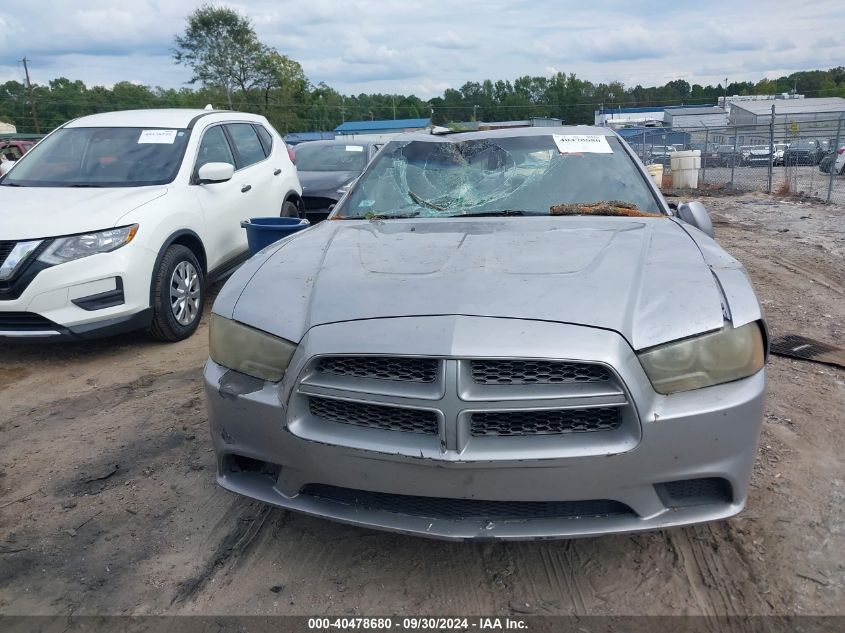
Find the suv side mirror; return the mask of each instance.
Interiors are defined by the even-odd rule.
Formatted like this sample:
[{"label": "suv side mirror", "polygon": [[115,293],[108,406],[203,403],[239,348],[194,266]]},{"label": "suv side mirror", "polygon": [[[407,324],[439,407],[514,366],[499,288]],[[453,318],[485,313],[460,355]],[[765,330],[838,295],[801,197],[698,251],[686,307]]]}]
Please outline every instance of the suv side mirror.
[{"label": "suv side mirror", "polygon": [[197,180],[199,184],[208,184],[224,182],[229,180],[233,177],[234,171],[234,166],[228,163],[218,162],[210,162],[201,166],[198,171],[198,176]]},{"label": "suv side mirror", "polygon": [[686,203],[679,204],[677,215],[683,221],[697,228],[706,234],[711,237],[715,237],[715,235],[711,219],[706,209],[702,203],[697,201]]},{"label": "suv side mirror", "polygon": [[3,176],[11,170],[15,163],[15,161],[0,159],[0,176]]}]

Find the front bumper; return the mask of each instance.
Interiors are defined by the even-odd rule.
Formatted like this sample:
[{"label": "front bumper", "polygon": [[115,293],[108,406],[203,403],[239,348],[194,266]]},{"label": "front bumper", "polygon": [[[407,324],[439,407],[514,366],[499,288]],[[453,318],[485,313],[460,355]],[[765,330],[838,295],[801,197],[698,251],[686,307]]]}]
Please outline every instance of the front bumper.
[{"label": "front bumper", "polygon": [[[351,524],[446,539],[528,539],[572,537],[655,529],[721,519],[734,515],[744,507],[762,419],[765,372],[737,382],[666,397],[653,392],[632,350],[618,334],[569,325],[470,317],[427,317],[356,322],[315,327],[303,339],[282,384],[253,380],[209,361],[204,372],[212,437],[218,457],[218,483],[224,488],[274,505]],[[365,430],[336,435],[301,421],[299,409],[304,387],[301,380],[314,358],[327,354],[428,355],[443,358],[540,358],[594,361],[612,367],[622,381],[636,414],[630,434],[590,438],[545,436],[532,443],[504,437],[486,445],[474,438],[454,449],[447,445],[392,446],[394,431]],[[678,503],[666,496],[664,484],[689,480],[725,482],[725,497]],[[497,507],[519,507],[520,517],[504,517]],[[475,404],[459,397],[448,406],[471,409]],[[465,514],[445,514],[442,508],[465,507],[471,509]],[[548,512],[557,503],[563,510],[557,514]]]},{"label": "front bumper", "polygon": [[150,288],[156,254],[138,245],[132,244],[112,252],[99,254],[39,270],[18,294],[10,297],[0,292],[0,340],[21,341],[79,340],[103,337],[145,328],[151,323]]}]

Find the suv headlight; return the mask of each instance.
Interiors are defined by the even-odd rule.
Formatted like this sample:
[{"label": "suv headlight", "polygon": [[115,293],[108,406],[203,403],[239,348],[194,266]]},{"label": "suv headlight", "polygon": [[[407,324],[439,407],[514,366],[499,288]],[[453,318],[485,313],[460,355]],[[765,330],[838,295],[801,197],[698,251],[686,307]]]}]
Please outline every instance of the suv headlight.
[{"label": "suv headlight", "polygon": [[719,331],[655,347],[638,354],[639,359],[655,390],[663,395],[721,384],[751,376],[763,367],[765,360],[765,351],[760,327],[756,321],[737,328],[726,326]]},{"label": "suv headlight", "polygon": [[52,266],[100,253],[111,252],[129,243],[137,233],[139,225],[134,224],[129,226],[71,236],[56,238],[44,251],[37,259]]},{"label": "suv headlight", "polygon": [[281,380],[297,347],[294,343],[213,313],[209,321],[210,357],[214,362],[239,372],[271,382],[277,382]]}]

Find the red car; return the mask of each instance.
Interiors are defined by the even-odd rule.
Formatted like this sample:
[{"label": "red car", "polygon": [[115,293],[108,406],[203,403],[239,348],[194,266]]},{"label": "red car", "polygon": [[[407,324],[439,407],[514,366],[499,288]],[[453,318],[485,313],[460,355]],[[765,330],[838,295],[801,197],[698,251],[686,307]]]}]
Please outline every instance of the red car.
[{"label": "red car", "polygon": [[12,161],[16,161],[36,144],[37,140],[4,140],[0,139],[0,154],[7,160]]}]

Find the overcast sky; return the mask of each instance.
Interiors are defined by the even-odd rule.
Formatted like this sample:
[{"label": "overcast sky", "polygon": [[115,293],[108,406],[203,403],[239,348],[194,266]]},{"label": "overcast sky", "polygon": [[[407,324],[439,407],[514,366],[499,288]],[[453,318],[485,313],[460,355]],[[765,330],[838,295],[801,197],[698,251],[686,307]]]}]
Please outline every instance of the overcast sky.
[{"label": "overcast sky", "polygon": [[[664,2],[632,0],[622,2],[533,0],[245,0],[223,3],[250,17],[261,40],[301,63],[313,84],[323,81],[344,93],[379,92],[414,93],[425,99],[472,80],[509,79],[522,75],[549,75],[561,70],[596,82],[619,80],[627,85],[661,85],[676,77],[703,84],[777,77],[796,70],[823,69],[845,64],[845,6],[842,1],[722,0]],[[22,56],[29,57],[32,80],[41,83],[60,76],[82,80],[89,85],[109,85],[122,80],[179,88],[189,77],[188,70],[173,63],[171,53],[174,35],[184,30],[186,16],[201,3],[190,0],[64,0],[1,0],[0,5],[0,81],[23,79]]]}]

